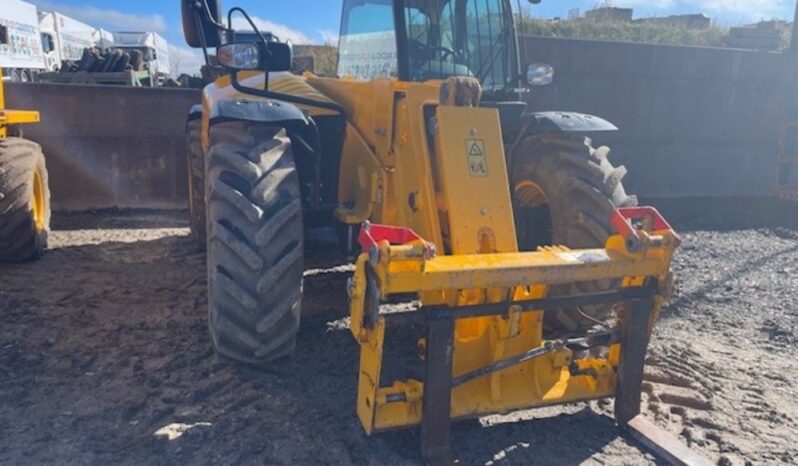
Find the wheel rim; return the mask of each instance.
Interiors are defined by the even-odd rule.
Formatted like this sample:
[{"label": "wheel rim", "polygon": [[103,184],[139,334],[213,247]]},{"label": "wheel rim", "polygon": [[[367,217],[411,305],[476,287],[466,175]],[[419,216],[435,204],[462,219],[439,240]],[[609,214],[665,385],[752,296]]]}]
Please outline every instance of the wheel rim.
[{"label": "wheel rim", "polygon": [[38,169],[34,173],[32,207],[36,229],[40,231],[44,229],[46,220],[44,193],[43,183],[41,174]]},{"label": "wheel rim", "polygon": [[516,208],[525,210],[525,215],[516,215],[516,220],[519,248],[523,251],[534,251],[543,246],[553,245],[553,221],[550,210],[548,198],[542,188],[536,183],[530,180],[522,180],[515,184],[513,191]]}]

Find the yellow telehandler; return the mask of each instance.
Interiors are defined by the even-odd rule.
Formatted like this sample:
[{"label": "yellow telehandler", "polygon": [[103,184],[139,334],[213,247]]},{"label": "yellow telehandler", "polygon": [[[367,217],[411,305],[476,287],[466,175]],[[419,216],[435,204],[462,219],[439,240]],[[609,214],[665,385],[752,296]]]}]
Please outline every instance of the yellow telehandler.
[{"label": "yellow telehandler", "polygon": [[12,137],[8,134],[19,134],[16,125],[39,122],[39,112],[33,111],[5,110],[4,82],[0,81],[0,262],[19,262],[37,259],[41,257],[47,245],[50,219],[50,195],[48,183],[48,175],[43,154],[38,144],[20,137]]},{"label": "yellow telehandler", "polygon": [[[585,134],[618,129],[599,117],[569,112],[530,113],[521,98],[530,86],[552,82],[553,68],[543,64],[521,65],[510,0],[344,0],[339,49],[339,78],[291,75],[292,48],[270,32],[261,31],[245,10],[233,7],[224,18],[217,0],[181,0],[185,40],[190,46],[214,51],[226,73],[204,89],[201,105],[192,109],[188,122],[192,230],[207,246],[209,324],[214,346],[221,356],[252,365],[274,364],[294,351],[300,321],[305,231],[316,227],[337,227],[344,250],[359,255],[349,284],[351,331],[361,350],[356,411],[367,434],[420,425],[423,457],[429,464],[450,464],[454,459],[448,434],[451,420],[614,396],[617,421],[666,459],[703,464],[692,452],[639,416],[644,359],[653,325],[672,290],[671,260],[680,238],[654,208],[642,207],[622,187],[626,169],[611,164],[607,147],[593,147]],[[424,329],[417,342],[422,376],[403,380],[385,380],[385,334],[400,326]],[[240,16],[250,30],[237,32],[231,25]]]}]

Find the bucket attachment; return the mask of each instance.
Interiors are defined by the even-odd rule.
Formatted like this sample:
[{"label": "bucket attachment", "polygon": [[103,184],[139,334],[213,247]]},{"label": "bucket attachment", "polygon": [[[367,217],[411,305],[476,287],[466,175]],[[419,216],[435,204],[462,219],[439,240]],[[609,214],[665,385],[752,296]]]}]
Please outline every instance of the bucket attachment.
[{"label": "bucket attachment", "polygon": [[[644,359],[652,327],[664,302],[671,296],[673,283],[669,265],[681,239],[654,208],[645,207],[616,210],[611,221],[618,234],[609,238],[604,249],[574,250],[552,246],[533,252],[439,256],[434,246],[411,230],[399,227],[364,224],[359,239],[362,249],[350,287],[351,331],[361,347],[357,412],[367,434],[421,424],[422,452],[430,464],[446,464],[452,462],[449,434],[450,421],[535,407],[611,397],[616,397],[616,417],[620,426],[628,426],[639,414]],[[425,368],[423,380],[393,381],[389,386],[381,383],[385,335],[388,327],[420,324],[426,330],[420,345]],[[592,333],[543,340],[543,313],[592,305],[618,305],[617,319]],[[545,296],[549,286],[598,281],[620,284],[616,290],[568,296]],[[394,295],[418,295],[422,304],[414,309],[386,312],[379,306]]]}]

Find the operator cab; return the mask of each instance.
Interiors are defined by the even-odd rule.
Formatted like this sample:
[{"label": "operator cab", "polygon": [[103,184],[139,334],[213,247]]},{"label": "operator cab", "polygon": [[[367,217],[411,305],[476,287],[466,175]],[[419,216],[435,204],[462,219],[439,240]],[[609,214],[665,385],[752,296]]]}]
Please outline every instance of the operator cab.
[{"label": "operator cab", "polygon": [[511,96],[520,79],[516,36],[514,30],[512,12],[508,0],[344,0],[339,49],[340,54],[338,72],[339,76],[367,80],[379,77],[394,77],[404,81],[422,81],[460,76],[478,78],[489,100],[502,100]]}]

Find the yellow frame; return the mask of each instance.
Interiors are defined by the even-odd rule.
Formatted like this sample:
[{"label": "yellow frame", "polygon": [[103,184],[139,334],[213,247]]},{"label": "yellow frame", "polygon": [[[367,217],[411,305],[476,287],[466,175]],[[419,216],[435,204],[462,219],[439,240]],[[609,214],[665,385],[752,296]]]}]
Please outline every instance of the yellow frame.
[{"label": "yellow frame", "polygon": [[[363,326],[367,288],[366,268],[371,267],[379,283],[383,300],[393,294],[436,291],[453,292],[490,286],[513,290],[514,302],[539,298],[536,287],[584,281],[621,279],[625,287],[641,286],[647,278],[656,278],[661,285],[660,295],[655,296],[652,325],[672,285],[669,272],[673,250],[679,242],[671,230],[654,233],[658,244],[630,253],[622,236],[612,236],[604,249],[571,251],[565,248],[554,248],[528,253],[443,256],[425,261],[415,245],[397,246],[381,244],[377,251],[362,254],[358,260],[350,297],[351,330],[361,347],[357,412],[367,434],[419,424],[422,416],[423,382],[417,380],[397,381],[387,387],[380,387],[386,319],[380,316],[373,328]],[[581,369],[592,369],[594,375],[571,375],[569,367],[574,355],[566,348],[469,382],[452,390],[451,418],[456,419],[614,396],[619,362],[620,345],[611,346],[608,358],[592,358],[577,360]],[[488,331],[476,339],[456,337],[454,349],[454,377],[542,345],[542,312],[535,312],[515,319],[510,307],[510,318],[490,317],[474,318],[488,324]]]},{"label": "yellow frame", "polygon": [[[4,85],[1,78],[0,80],[0,138],[7,137],[7,125],[19,124],[36,123],[40,121],[40,115],[38,111],[18,110],[5,110],[5,96]],[[2,76],[2,68],[0,68],[0,76]]]},{"label": "yellow frame", "polygon": [[[270,89],[335,102],[345,110],[347,123],[340,171],[337,219],[353,226],[365,221],[411,228],[425,240],[401,246],[383,244],[359,257],[350,289],[351,330],[361,348],[357,404],[358,415],[367,433],[416,425],[421,421],[424,386],[419,380],[396,381],[384,388],[380,384],[387,321],[381,317],[369,328],[363,326],[367,289],[367,268],[374,271],[382,300],[396,293],[418,293],[424,307],[442,305],[452,307],[508,302],[508,316],[462,319],[455,323],[453,375],[458,376],[544,345],[542,326],[543,312],[514,312],[512,302],[544,298],[550,285],[619,278],[625,287],[641,286],[647,278],[656,278],[664,289],[654,300],[653,325],[672,281],[669,272],[672,254],[678,242],[671,230],[653,233],[657,238],[638,251],[628,252],[623,237],[611,236],[604,249],[573,251],[558,246],[527,254],[518,252],[500,119],[496,109],[446,106],[440,103],[442,82],[409,83],[383,77],[367,82],[344,79],[320,78],[309,74],[302,77],[288,75],[270,76]],[[620,351],[619,344],[613,344],[606,358],[575,359],[567,347],[463,384],[452,391],[451,419],[613,396]],[[258,99],[237,94],[226,77],[205,88],[203,99],[203,145],[207,145],[209,114],[219,100],[235,98]],[[569,366],[574,362],[593,375],[572,375]],[[328,109],[301,107],[312,116],[330,114]],[[254,74],[241,76],[256,88],[263,79]],[[441,253],[433,259],[427,255],[432,246]]]}]

